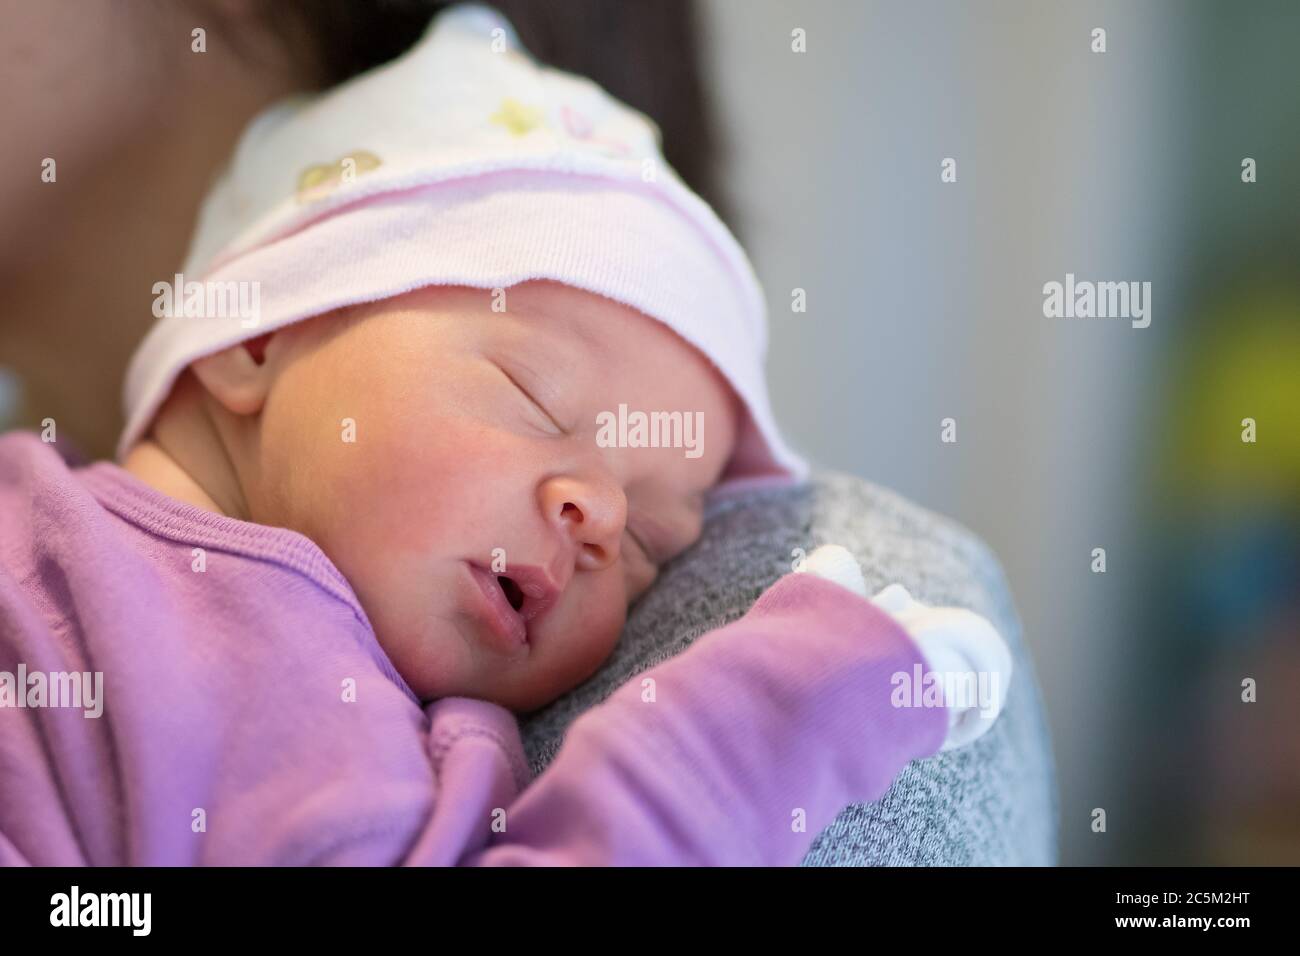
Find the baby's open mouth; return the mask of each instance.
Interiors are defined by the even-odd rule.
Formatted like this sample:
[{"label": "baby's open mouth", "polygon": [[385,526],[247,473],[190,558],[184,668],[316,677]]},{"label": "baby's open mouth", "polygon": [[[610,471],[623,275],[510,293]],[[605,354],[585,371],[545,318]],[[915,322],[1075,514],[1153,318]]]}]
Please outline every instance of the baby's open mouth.
[{"label": "baby's open mouth", "polygon": [[512,608],[516,611],[520,611],[524,602],[524,594],[522,590],[516,582],[508,576],[504,575],[498,575],[497,580]]},{"label": "baby's open mouth", "polygon": [[536,620],[557,602],[561,590],[542,566],[524,564],[512,565],[509,574],[496,573],[483,565],[472,562],[466,562],[469,571],[486,603],[476,608],[476,613],[485,618],[498,638],[506,642],[504,646],[512,648],[520,644],[530,644]]},{"label": "baby's open mouth", "polygon": [[517,564],[509,567],[510,574],[494,573],[496,583],[510,608],[526,622],[530,622],[546,611],[556,602],[559,596],[559,590],[545,569],[536,565]]}]

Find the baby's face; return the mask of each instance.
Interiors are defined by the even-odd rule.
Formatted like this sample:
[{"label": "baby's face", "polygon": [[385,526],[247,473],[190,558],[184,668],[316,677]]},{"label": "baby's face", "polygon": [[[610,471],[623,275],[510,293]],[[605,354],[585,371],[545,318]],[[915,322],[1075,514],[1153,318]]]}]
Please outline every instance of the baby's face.
[{"label": "baby's face", "polygon": [[[659,323],[603,298],[549,282],[531,282],[505,290],[506,312],[493,312],[492,292],[452,287],[426,289],[293,327],[261,414],[258,472],[245,488],[253,520],[301,530],[320,546],[351,582],[388,656],[420,697],[469,696],[492,700],[522,713],[549,702],[593,673],[614,648],[630,604],[648,589],[662,564],[692,545],[701,531],[703,493],[717,482],[734,444],[740,406],[711,363]],[[597,416],[618,413],[621,404],[631,412],[680,412],[703,425],[699,453],[682,447],[603,447]]]}]

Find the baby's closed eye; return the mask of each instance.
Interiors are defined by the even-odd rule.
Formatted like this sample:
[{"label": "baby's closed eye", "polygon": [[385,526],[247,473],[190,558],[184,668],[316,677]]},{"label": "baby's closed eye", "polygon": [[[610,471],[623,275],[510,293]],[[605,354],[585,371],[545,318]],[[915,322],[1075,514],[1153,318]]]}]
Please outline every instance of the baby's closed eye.
[{"label": "baby's closed eye", "polygon": [[505,366],[498,363],[496,366],[517,392],[519,392],[528,403],[545,418],[551,427],[560,434],[569,434],[568,430],[560,423],[552,412],[536,396],[533,388],[525,385],[521,380],[522,376],[513,373]]}]

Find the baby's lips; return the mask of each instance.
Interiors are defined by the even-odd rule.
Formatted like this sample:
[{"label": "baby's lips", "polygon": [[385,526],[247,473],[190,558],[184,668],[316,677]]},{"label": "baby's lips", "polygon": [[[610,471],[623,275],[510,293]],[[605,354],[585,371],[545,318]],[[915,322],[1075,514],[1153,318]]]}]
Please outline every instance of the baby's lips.
[{"label": "baby's lips", "polygon": [[526,622],[530,622],[551,608],[558,600],[561,590],[544,568],[534,565],[510,565],[500,574],[513,580],[523,594],[525,599],[519,611]]}]

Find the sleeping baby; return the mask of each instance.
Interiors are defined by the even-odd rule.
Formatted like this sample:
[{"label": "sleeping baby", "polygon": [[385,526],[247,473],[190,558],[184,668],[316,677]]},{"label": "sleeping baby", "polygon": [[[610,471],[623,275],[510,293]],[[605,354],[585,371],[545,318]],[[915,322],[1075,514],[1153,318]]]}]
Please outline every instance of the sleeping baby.
[{"label": "sleeping baby", "polygon": [[[742,250],[714,214],[662,161],[653,124],[585,80],[534,64],[495,11],[466,5],[443,13],[409,54],[324,95],[281,104],[253,122],[207,200],[184,272],[153,289],[159,321],[132,361],[119,462],[72,466],[46,434],[0,436],[0,862],[62,865],[319,864],[795,864],[843,806],[880,797],[906,762],[973,741],[995,720],[1012,666],[992,625],[967,610],[925,607],[896,585],[871,598],[849,553],[825,546],[765,591],[747,613],[628,683],[573,723],[552,765],[532,780],[515,721],[589,678],[611,654],[631,606],[700,534],[706,502],[767,483],[800,481],[806,466],[780,439],[765,395],[763,296]],[[101,715],[67,705],[72,674],[102,679]],[[941,676],[992,678],[996,693],[974,701]],[[935,692],[916,699],[899,685],[924,671]]]}]

